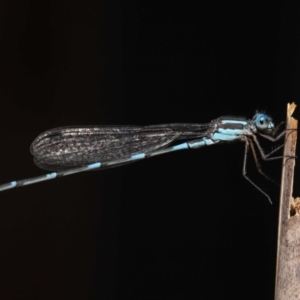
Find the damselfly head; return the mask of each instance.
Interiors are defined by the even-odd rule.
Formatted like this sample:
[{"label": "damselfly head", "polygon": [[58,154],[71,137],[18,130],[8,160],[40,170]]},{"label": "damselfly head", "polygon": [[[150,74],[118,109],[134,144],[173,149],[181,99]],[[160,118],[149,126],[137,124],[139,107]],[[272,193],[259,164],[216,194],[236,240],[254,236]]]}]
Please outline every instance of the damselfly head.
[{"label": "damselfly head", "polygon": [[271,117],[263,113],[258,113],[254,115],[253,120],[257,129],[262,132],[267,133],[272,133],[272,132],[274,129],[274,123]]}]

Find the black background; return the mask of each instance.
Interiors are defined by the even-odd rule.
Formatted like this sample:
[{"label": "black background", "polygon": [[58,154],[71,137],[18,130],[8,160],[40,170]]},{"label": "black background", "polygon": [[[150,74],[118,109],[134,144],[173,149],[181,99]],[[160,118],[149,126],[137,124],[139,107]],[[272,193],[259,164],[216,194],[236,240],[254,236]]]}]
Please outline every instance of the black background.
[{"label": "black background", "polygon": [[[34,166],[29,150],[30,144],[37,135],[48,129],[65,125],[120,124],[204,123],[223,115],[253,116],[257,109],[269,112],[277,123],[285,119],[286,102],[298,101],[300,94],[299,9],[284,2],[263,6],[260,2],[242,3],[204,3],[197,1],[167,1],[154,3],[150,1],[29,1],[1,1],[0,6],[0,40],[1,166],[0,179],[2,183],[46,173]],[[258,175],[254,167],[249,166],[249,176],[273,198],[273,206],[242,177],[243,143],[235,143],[169,154],[119,168],[81,174],[0,193],[0,299],[135,299],[273,299],[275,275],[277,220],[279,189]],[[281,162],[263,163],[264,170],[279,182]],[[266,149],[272,150],[273,145],[268,144]]]}]

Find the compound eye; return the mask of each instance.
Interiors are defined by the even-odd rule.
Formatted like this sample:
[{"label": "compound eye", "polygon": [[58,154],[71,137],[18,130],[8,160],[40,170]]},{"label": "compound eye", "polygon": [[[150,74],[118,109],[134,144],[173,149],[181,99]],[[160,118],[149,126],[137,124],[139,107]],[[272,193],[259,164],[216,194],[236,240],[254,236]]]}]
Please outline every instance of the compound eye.
[{"label": "compound eye", "polygon": [[257,128],[262,131],[271,130],[274,128],[274,125],[271,118],[268,116],[264,114],[256,114],[253,119]]}]

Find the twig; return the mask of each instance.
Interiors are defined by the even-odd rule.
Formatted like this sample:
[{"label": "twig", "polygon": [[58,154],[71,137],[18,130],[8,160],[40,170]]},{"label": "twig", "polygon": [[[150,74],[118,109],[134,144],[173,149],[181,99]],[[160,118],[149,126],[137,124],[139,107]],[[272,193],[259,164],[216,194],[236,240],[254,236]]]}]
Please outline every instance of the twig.
[{"label": "twig", "polygon": [[292,197],[295,161],[296,150],[297,132],[297,120],[291,117],[296,107],[294,103],[288,104],[287,115],[287,129],[285,146],[282,172],[281,189],[278,231],[277,250],[276,278],[275,295],[275,300],[283,300],[300,299],[300,213],[299,198],[295,199]]}]

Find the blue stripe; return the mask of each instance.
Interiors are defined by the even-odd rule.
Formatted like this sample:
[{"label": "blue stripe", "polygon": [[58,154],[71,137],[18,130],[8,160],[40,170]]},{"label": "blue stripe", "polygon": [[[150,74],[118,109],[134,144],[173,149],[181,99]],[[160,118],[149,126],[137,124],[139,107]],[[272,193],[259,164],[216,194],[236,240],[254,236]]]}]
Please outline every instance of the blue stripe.
[{"label": "blue stripe", "polygon": [[97,163],[91,164],[87,166],[87,169],[93,169],[100,168],[101,167],[101,163],[99,162]]},{"label": "blue stripe", "polygon": [[133,155],[132,154],[131,159],[135,160],[136,159],[141,159],[145,158],[146,154],[145,153],[141,153],[139,154]]},{"label": "blue stripe", "polygon": [[56,178],[57,174],[56,172],[52,172],[54,173],[50,173],[45,176],[50,180],[51,179],[52,179]]},{"label": "blue stripe", "polygon": [[237,124],[246,125],[247,123],[247,121],[237,120],[222,120],[221,123],[223,124],[227,124],[225,123],[230,124]]},{"label": "blue stripe", "polygon": [[176,151],[174,150],[188,149],[189,147],[187,143],[182,143],[184,144],[180,144],[172,147],[172,151],[173,150]]},{"label": "blue stripe", "polygon": [[215,141],[232,141],[238,139],[237,135],[232,135],[228,134],[228,135],[220,133],[215,133],[212,135],[212,139]]},{"label": "blue stripe", "polygon": [[16,181],[12,181],[11,183],[10,181],[10,185],[12,186],[12,188],[17,186],[17,182]]}]

